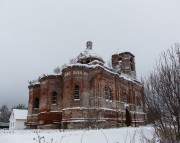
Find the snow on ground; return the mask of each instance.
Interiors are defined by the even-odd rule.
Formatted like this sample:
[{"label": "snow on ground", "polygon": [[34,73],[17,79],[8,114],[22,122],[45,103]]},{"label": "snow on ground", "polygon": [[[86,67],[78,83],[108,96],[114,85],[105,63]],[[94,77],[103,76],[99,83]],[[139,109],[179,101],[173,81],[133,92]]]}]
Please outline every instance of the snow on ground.
[{"label": "snow on ground", "polygon": [[[146,143],[145,138],[149,139],[153,139],[154,131],[152,127],[140,127],[136,128],[132,127],[124,127],[122,128],[109,129],[89,130],[64,130],[66,131],[58,130],[16,130],[12,131],[8,130],[0,130],[0,143],[39,143],[39,141],[41,137],[41,141],[40,143]],[[38,138],[39,135],[39,140]]]}]

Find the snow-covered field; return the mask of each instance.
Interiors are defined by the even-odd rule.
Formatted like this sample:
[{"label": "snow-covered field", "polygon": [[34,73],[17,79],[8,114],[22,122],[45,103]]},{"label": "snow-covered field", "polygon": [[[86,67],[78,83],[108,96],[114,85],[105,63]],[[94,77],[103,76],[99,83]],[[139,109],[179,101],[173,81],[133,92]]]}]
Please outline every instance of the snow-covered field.
[{"label": "snow-covered field", "polygon": [[132,127],[122,127],[124,128],[109,129],[89,130],[64,130],[66,131],[58,130],[16,130],[12,131],[8,130],[0,130],[0,143],[39,143],[40,140],[40,143],[146,143],[146,142],[145,138],[149,139],[153,139],[154,132],[152,128],[150,127],[140,127],[136,128]]}]

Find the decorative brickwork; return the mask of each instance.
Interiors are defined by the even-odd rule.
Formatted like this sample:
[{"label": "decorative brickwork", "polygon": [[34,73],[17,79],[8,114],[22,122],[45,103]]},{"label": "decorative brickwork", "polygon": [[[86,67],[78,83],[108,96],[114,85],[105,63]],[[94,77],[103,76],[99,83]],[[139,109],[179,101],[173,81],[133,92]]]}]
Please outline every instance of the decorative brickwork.
[{"label": "decorative brickwork", "polygon": [[[107,128],[111,127],[132,126],[138,126],[145,123],[146,117],[144,106],[144,93],[142,85],[137,81],[135,79],[135,68],[134,55],[128,52],[117,54],[112,56],[112,61],[113,69],[105,68],[102,58],[90,53],[92,53],[92,42],[88,42],[85,54],[81,53],[77,59],[77,63],[70,65],[63,69],[61,75],[50,75],[40,78],[39,83],[29,85],[29,98],[28,111],[27,128],[73,128],[102,127]],[[40,100],[37,107],[35,100]]]}]

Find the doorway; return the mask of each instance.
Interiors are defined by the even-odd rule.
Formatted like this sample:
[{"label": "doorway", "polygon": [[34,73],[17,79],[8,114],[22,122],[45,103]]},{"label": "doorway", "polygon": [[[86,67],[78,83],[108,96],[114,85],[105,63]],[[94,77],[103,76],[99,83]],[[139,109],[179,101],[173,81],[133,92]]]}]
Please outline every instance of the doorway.
[{"label": "doorway", "polygon": [[127,126],[131,126],[132,119],[131,114],[127,108],[126,111],[126,123],[125,121],[126,125]]}]

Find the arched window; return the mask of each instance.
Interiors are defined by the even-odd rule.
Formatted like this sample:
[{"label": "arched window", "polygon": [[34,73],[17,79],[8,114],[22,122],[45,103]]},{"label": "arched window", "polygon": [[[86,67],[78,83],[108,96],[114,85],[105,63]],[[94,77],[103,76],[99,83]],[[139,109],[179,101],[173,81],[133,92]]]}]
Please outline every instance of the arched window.
[{"label": "arched window", "polygon": [[39,98],[35,98],[34,107],[35,108],[39,108]]},{"label": "arched window", "polygon": [[52,94],[52,104],[56,104],[57,102],[57,92],[55,90]]},{"label": "arched window", "polygon": [[106,100],[112,100],[111,89],[109,87],[105,87],[104,95]]},{"label": "arched window", "polygon": [[80,99],[80,90],[78,89],[80,89],[79,86],[80,85],[75,85],[74,90],[74,99]]}]

